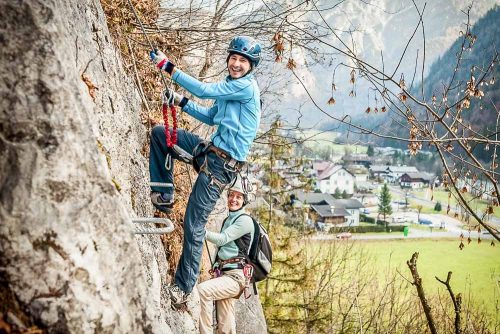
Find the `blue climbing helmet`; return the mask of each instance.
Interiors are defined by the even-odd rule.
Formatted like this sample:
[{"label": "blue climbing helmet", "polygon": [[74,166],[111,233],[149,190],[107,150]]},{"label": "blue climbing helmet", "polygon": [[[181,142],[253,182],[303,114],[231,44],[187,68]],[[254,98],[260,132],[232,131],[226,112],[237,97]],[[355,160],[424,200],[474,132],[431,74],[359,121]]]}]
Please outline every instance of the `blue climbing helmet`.
[{"label": "blue climbing helmet", "polygon": [[254,38],[247,36],[235,36],[231,41],[227,50],[230,55],[234,53],[241,55],[248,59],[252,65],[252,69],[258,66],[261,60],[261,48],[259,44]]}]

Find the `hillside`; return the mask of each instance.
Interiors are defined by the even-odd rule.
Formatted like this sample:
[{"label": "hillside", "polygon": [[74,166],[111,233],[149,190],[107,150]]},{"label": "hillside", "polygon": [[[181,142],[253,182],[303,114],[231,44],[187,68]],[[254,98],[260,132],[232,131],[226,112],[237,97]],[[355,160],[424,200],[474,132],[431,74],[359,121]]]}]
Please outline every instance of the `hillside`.
[{"label": "hillside", "polygon": [[[474,24],[471,30],[472,34],[478,38],[470,48],[468,41],[465,46],[465,51],[454,80],[455,84],[463,84],[471,79],[471,68],[476,67],[473,74],[479,81],[484,71],[490,64],[497,54],[500,43],[500,6],[496,6]],[[486,97],[484,100],[472,100],[469,110],[463,114],[464,119],[476,125],[476,129],[480,130],[484,127],[495,123],[497,114],[492,106],[490,101],[495,101],[497,108],[500,107],[500,85],[498,80],[500,71],[497,57],[497,62],[492,76],[488,76],[488,78],[481,87]],[[443,86],[448,86],[451,79],[454,74],[457,61],[457,56],[462,46],[462,38],[458,38],[446,52],[434,62],[430,68],[429,74],[425,79],[425,96],[427,101],[431,100],[433,95],[439,98],[442,97]],[[422,87],[420,83],[414,90],[418,96]],[[454,102],[451,98],[450,104]]]},{"label": "hillside", "polygon": [[[500,7],[496,6],[489,11],[472,26],[471,31],[472,35],[477,37],[474,44],[469,48],[469,41],[465,45],[465,50],[455,75],[455,68],[457,64],[457,55],[462,45],[463,37],[459,36],[450,47],[434,62],[430,66],[429,73],[424,80],[425,101],[430,103],[435,95],[437,105],[442,102],[443,87],[450,85],[450,81],[454,75],[451,91],[448,95],[448,105],[453,105],[456,101],[457,93],[465,88],[466,84],[471,78],[471,69],[474,65],[474,76],[477,83],[483,76],[484,70],[490,65],[497,51],[497,47],[500,43],[500,28],[497,23],[500,19]],[[473,128],[480,133],[488,131],[493,132],[497,116],[497,111],[500,106],[499,99],[500,95],[498,57],[492,71],[479,87],[483,91],[485,96],[481,99],[471,99],[470,107],[462,113],[463,120],[467,123],[471,123]],[[392,113],[382,114],[376,115],[353,116],[353,124],[360,124],[371,129],[377,129],[383,133],[407,137],[408,131],[401,131],[401,124],[393,121]],[[371,135],[361,135],[351,134],[352,138],[382,146],[391,146],[406,149],[408,145],[404,142],[390,139],[379,138]],[[486,161],[491,161],[491,153],[483,149],[484,145],[479,145],[472,150],[478,157]],[[324,130],[335,128],[342,133],[349,130],[349,126],[343,125],[335,127],[336,123],[326,122],[320,128]],[[420,82],[411,91],[417,98],[421,98],[422,87]],[[443,130],[438,127],[438,132]]]}]

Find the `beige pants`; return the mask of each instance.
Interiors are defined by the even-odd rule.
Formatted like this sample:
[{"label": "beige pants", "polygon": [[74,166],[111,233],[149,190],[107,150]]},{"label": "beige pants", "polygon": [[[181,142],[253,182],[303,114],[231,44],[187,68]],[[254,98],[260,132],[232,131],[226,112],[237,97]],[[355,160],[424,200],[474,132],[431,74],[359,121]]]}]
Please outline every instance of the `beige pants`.
[{"label": "beige pants", "polygon": [[199,326],[201,334],[213,334],[213,301],[216,301],[218,328],[218,333],[228,334],[232,333],[236,333],[236,326],[234,305],[236,301],[235,297],[238,297],[245,285],[245,279],[242,268],[227,271],[220,277],[208,280],[198,285],[198,289],[200,298],[200,304],[201,308]]}]

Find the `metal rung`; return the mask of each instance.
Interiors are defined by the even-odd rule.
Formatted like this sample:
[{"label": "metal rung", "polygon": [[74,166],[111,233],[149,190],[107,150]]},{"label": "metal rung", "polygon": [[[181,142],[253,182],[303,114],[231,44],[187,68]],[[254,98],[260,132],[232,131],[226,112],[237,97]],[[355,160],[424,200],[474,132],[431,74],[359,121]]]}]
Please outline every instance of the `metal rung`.
[{"label": "metal rung", "polygon": [[134,234],[167,234],[173,232],[168,228],[143,228],[141,229],[136,229],[134,232]]},{"label": "metal rung", "polygon": [[155,182],[150,182],[150,186],[153,187],[161,187],[170,188],[174,188],[174,185],[171,183]]},{"label": "metal rung", "polygon": [[160,223],[165,224],[168,226],[166,227],[158,228],[154,228],[140,227],[136,229],[135,234],[165,234],[173,232],[174,228],[174,226],[170,219],[166,218],[160,218],[152,217],[150,218],[134,218],[133,217],[132,222],[137,224],[150,223]]},{"label": "metal rung", "polygon": [[141,217],[137,218],[132,218],[132,222],[135,223],[160,223],[172,225],[172,224],[171,220],[167,218],[149,217],[143,218],[145,217]]}]

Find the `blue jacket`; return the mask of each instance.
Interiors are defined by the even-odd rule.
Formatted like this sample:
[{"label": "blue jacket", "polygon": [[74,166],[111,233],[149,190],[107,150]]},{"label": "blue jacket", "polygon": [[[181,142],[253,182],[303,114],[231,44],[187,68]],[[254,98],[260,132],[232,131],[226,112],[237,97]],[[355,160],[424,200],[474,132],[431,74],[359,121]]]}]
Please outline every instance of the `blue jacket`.
[{"label": "blue jacket", "polygon": [[189,100],[182,110],[202,122],[212,126],[216,125],[217,129],[210,139],[214,145],[226,151],[235,159],[241,161],[246,161],[248,152],[255,137],[260,123],[261,110],[260,105],[260,91],[252,73],[238,79],[233,79],[229,76],[223,81],[215,83],[204,83],[177,69],[171,78],[176,82],[197,97],[203,99],[214,99],[215,103],[209,108],[201,106]]}]

